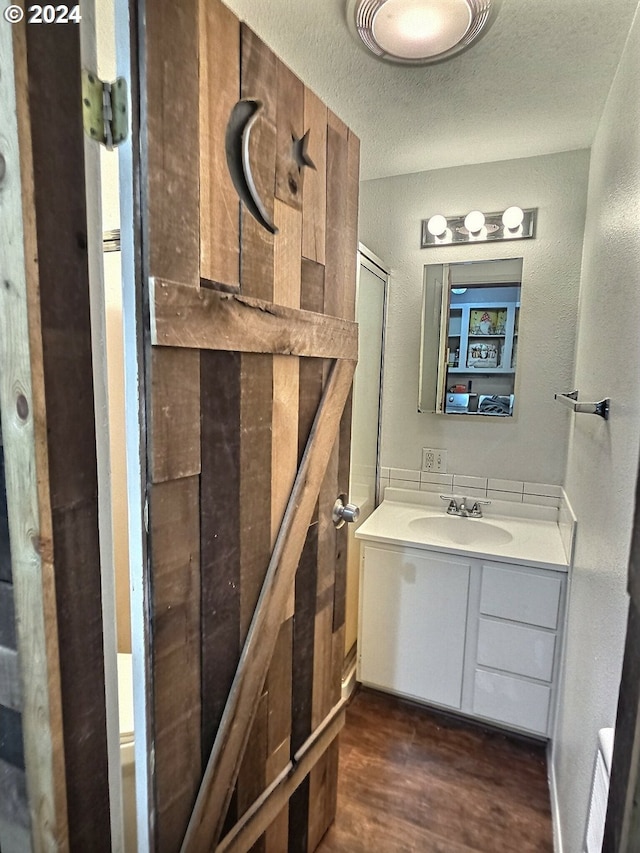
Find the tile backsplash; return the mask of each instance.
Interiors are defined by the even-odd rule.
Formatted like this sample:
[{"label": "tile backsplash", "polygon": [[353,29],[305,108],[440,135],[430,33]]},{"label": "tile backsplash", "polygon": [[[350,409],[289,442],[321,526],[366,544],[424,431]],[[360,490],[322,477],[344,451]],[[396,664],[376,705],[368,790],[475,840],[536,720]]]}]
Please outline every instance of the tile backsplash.
[{"label": "tile backsplash", "polygon": [[380,472],[381,495],[386,487],[400,488],[459,495],[467,497],[476,497],[555,507],[561,507],[562,488],[556,485],[471,476],[460,474],[438,474],[425,472],[418,470],[381,467]]}]

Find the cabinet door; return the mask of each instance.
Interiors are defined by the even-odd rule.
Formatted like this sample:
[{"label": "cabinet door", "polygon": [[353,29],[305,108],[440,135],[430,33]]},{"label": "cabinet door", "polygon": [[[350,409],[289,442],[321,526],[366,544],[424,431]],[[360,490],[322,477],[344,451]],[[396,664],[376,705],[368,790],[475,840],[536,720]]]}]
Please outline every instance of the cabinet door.
[{"label": "cabinet door", "polygon": [[368,545],[364,547],[362,582],[362,601],[359,649],[359,679],[367,684],[454,708],[461,708],[461,699],[470,568],[470,562],[437,554],[428,555],[413,549],[390,549]]}]

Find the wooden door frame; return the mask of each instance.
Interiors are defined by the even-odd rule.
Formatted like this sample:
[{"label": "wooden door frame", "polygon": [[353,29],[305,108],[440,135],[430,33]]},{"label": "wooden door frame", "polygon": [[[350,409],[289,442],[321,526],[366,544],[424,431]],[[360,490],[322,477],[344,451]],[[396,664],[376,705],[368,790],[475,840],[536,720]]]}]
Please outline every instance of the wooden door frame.
[{"label": "wooden door frame", "polygon": [[[108,477],[108,456],[104,457],[105,428],[96,436],[95,408],[104,404],[104,372],[93,373],[93,362],[105,368],[101,348],[104,313],[101,267],[102,241],[95,164],[98,154],[86,148],[82,127],[81,63],[90,62],[94,31],[92,2],[83,8],[82,26],[30,27],[25,23],[2,27],[3,55],[8,60],[0,81],[3,119],[0,215],[2,232],[13,239],[1,241],[0,256],[3,284],[0,295],[3,352],[2,413],[8,460],[7,491],[21,681],[25,764],[30,825],[20,843],[35,850],[122,850],[118,797],[120,773],[115,661],[115,625],[104,624],[115,613],[99,566],[109,559],[109,491],[98,494],[98,478]],[[105,646],[112,651],[112,666],[105,669]]]},{"label": "wooden door frame", "polygon": [[[38,543],[51,537],[51,506],[45,486],[48,464],[44,432],[46,425],[38,415],[44,400],[41,336],[34,315],[34,281],[37,285],[37,268],[34,263],[35,224],[33,176],[28,161],[31,147],[29,119],[23,98],[27,87],[24,34],[7,26],[0,28],[0,51],[6,59],[0,84],[0,192],[0,269],[4,285],[0,290],[0,358],[4,367],[0,375],[0,405],[7,480],[7,493],[18,651],[23,687],[21,714],[28,804],[27,826],[21,819],[3,830],[13,832],[16,845],[31,842],[36,850],[52,849],[68,850],[68,835],[62,703],[58,655],[57,613],[50,555],[41,551]],[[2,786],[3,797],[14,799],[16,814],[21,798],[14,779]]]},{"label": "wooden door frame", "polygon": [[149,596],[147,567],[148,555],[147,451],[146,442],[144,317],[148,312],[148,302],[143,285],[140,146],[139,3],[135,0],[114,0],[117,76],[127,80],[129,115],[129,134],[119,147],[120,252],[121,262],[125,401],[126,475],[128,501],[129,575],[133,680],[134,744],[137,838],[138,850],[155,850],[153,762],[151,685],[148,681],[151,654],[148,622]]},{"label": "wooden door frame", "polygon": [[[98,507],[103,644],[104,652],[105,698],[111,834],[112,851],[124,853],[123,803],[120,740],[117,654],[118,649],[116,608],[114,527],[111,476],[111,444],[110,440],[107,335],[107,311],[105,287],[102,211],[101,146],[84,134],[85,191],[87,218],[88,281],[90,297],[90,324],[93,373],[94,404],[97,415],[95,419],[98,494]],[[79,28],[80,42],[80,57],[82,68],[98,71],[98,38],[95,0],[84,0]],[[118,157],[117,152],[113,151],[108,156]]]}]

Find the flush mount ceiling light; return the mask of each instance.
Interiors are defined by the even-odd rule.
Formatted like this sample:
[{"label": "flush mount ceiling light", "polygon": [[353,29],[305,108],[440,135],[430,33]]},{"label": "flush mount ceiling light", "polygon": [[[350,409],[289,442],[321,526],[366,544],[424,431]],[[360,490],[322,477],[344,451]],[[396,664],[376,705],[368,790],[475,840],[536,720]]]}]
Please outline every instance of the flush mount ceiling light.
[{"label": "flush mount ceiling light", "polygon": [[347,0],[347,20],[351,29],[366,47],[379,58],[390,62],[421,65],[443,61],[468,48],[484,34],[496,16],[500,0]]}]

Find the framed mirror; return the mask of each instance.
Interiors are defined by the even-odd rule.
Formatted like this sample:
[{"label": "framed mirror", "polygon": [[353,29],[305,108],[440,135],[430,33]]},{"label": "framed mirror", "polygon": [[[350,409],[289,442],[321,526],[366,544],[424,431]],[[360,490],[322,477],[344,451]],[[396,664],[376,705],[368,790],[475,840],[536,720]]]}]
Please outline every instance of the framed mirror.
[{"label": "framed mirror", "polygon": [[425,267],[422,320],[419,411],[450,415],[464,415],[492,417],[510,417],[514,413],[522,276],[522,258],[429,265]]}]

